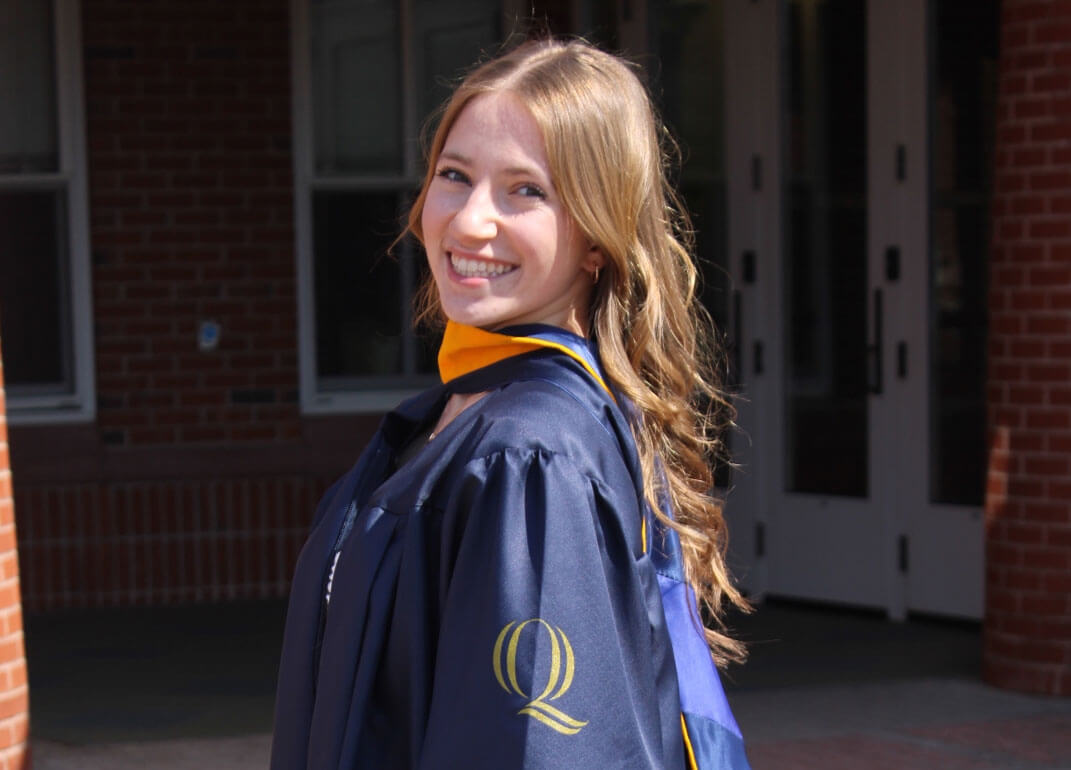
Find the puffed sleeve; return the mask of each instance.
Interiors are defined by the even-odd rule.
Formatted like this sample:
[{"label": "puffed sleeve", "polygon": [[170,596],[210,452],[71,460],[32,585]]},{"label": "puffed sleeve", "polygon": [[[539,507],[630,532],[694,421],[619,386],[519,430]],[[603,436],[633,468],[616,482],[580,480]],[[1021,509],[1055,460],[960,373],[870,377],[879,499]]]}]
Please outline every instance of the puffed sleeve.
[{"label": "puffed sleeve", "polygon": [[427,728],[420,756],[420,768],[683,768],[679,702],[672,653],[668,648],[656,577],[639,544],[641,520],[635,490],[626,477],[611,484],[587,474],[571,458],[543,451],[505,450],[471,462],[444,513],[442,611]]}]

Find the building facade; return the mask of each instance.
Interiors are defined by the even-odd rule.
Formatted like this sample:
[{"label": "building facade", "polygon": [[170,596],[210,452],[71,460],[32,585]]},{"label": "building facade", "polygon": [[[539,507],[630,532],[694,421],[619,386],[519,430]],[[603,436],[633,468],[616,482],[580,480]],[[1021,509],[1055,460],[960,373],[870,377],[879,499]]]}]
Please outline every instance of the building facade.
[{"label": "building facade", "polygon": [[28,682],[21,607],[19,566],[7,434],[7,427],[4,408],[3,364],[0,356],[0,770],[20,770],[28,765],[29,713]]},{"label": "building facade", "polygon": [[734,568],[750,593],[869,607],[900,619],[913,612],[985,620],[988,676],[1011,687],[1071,693],[1071,404],[1066,397],[1071,323],[1069,80],[1071,76],[1071,6],[1064,0],[908,0],[892,3],[857,0],[437,0],[159,0],[2,0],[0,94],[21,107],[0,120],[0,297],[23,601],[31,609],[282,597],[318,495],[352,462],[386,408],[434,380],[434,346],[412,331],[410,297],[425,273],[418,247],[395,237],[421,174],[421,128],[460,70],[536,18],[553,31],[579,33],[628,53],[639,63],[682,150],[679,183],[694,218],[708,307],[724,333],[741,429],[732,439],[738,467],[726,473]]}]

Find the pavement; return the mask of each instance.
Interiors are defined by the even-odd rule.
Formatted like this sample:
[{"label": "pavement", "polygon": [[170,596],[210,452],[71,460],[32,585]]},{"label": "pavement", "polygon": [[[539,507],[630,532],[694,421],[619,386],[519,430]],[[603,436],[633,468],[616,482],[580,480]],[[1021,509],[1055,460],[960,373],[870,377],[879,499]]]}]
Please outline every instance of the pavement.
[{"label": "pavement", "polygon": [[[918,618],[896,623],[874,614],[826,607],[768,602],[751,615],[732,618],[732,625],[750,647],[750,661],[727,672],[725,685],[755,770],[936,769],[1071,770],[1071,698],[1033,696],[995,689],[980,681],[981,635],[979,624]],[[130,768],[242,770],[267,767],[276,669],[285,607],[279,601],[200,606],[98,610],[26,616],[27,653],[30,672],[32,757],[35,770],[126,770]]]}]

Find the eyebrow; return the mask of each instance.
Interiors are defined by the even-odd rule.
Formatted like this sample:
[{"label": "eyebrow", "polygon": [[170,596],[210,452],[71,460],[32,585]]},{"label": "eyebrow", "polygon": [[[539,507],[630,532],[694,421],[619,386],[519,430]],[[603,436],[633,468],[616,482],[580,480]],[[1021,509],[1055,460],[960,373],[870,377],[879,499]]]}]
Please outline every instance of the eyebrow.
[{"label": "eyebrow", "polygon": [[[539,179],[545,175],[534,167],[522,166],[511,166],[502,170],[507,174],[513,176],[524,176],[533,177]],[[473,160],[464,154],[453,151],[444,151],[440,153],[439,159],[452,160],[468,166],[473,165]]]},{"label": "eyebrow", "polygon": [[470,165],[471,160],[466,156],[456,152],[450,151],[444,151],[440,153],[440,159],[446,159],[453,160]]}]

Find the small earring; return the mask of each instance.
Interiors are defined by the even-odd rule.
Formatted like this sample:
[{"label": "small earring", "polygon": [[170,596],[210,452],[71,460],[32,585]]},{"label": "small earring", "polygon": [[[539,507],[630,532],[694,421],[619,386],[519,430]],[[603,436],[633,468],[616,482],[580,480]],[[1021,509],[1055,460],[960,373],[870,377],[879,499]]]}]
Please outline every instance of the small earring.
[{"label": "small earring", "polygon": [[598,284],[599,278],[600,266],[595,266],[593,273],[593,284]]}]

